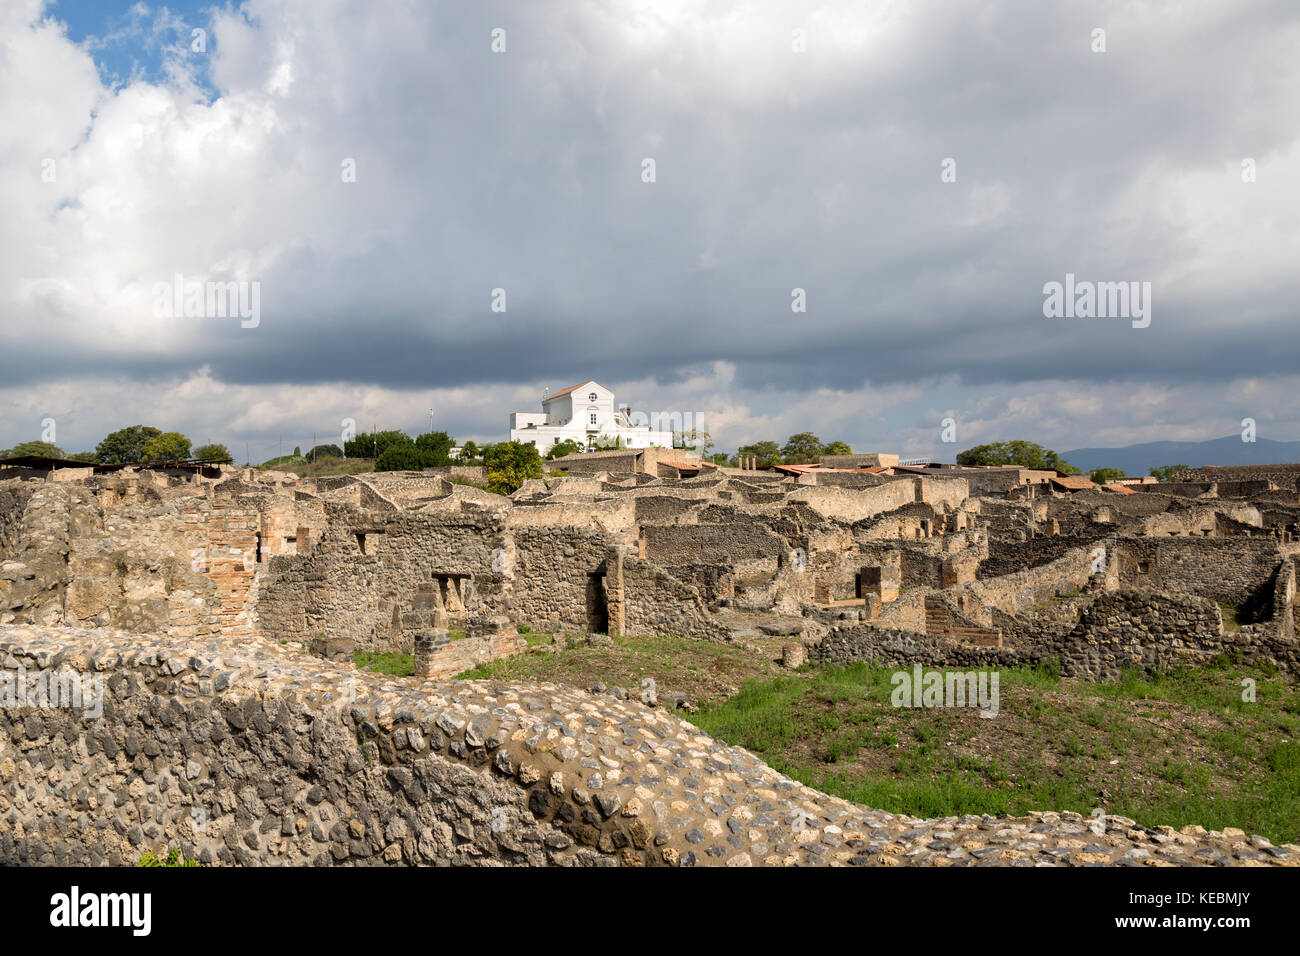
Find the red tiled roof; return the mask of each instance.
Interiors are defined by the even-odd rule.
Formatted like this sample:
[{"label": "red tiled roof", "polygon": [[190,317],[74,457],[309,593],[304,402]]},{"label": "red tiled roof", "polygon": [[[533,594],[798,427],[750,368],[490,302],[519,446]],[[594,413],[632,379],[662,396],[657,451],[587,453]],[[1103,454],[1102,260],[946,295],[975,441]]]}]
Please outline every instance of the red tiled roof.
[{"label": "red tiled roof", "polygon": [[1051,483],[1062,488],[1069,490],[1085,490],[1098,487],[1096,484],[1086,477],[1076,476],[1059,476],[1050,479]]},{"label": "red tiled roof", "polygon": [[587,380],[558,392],[549,395],[545,398],[543,403],[570,393],[588,384],[598,384],[591,380]]},{"label": "red tiled roof", "polygon": [[889,470],[885,467],[877,466],[855,469],[823,467],[818,464],[782,465],[771,466],[775,469],[789,472],[798,475],[803,474],[836,473],[845,474],[868,473],[874,474]]}]

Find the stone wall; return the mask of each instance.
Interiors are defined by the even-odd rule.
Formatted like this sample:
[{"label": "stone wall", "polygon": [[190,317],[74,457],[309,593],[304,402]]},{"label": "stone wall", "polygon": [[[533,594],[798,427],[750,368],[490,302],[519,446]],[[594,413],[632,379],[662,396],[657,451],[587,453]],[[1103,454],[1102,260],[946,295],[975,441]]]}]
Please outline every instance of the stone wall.
[{"label": "stone wall", "polygon": [[[491,567],[493,549],[502,545],[501,525],[489,514],[475,511],[429,515],[392,512],[382,516],[358,513],[343,506],[329,505],[330,524],[310,554],[275,557],[260,591],[257,612],[261,629],[289,640],[308,641],[326,631],[351,638],[360,646],[410,650],[409,635],[403,633],[401,613],[413,607],[420,585],[432,582],[438,573],[468,580]],[[472,590],[458,601],[477,609],[476,596]]]},{"label": "stone wall", "polygon": [[[175,847],[204,864],[281,865],[681,865],[844,862],[858,851],[820,836],[831,821],[866,830],[865,809],[788,781],[739,748],[727,748],[662,709],[545,685],[474,682],[443,684],[369,674],[254,638],[237,645],[160,639],[118,632],[0,626],[0,675],[60,666],[102,677],[101,713],[47,706],[0,707],[0,865],[132,865],[144,851]],[[812,821],[813,841],[800,839],[788,821],[801,812]]]},{"label": "stone wall", "polygon": [[1211,466],[1196,468],[1179,469],[1171,475],[1174,484],[1181,482],[1210,482],[1247,481],[1272,482],[1285,489],[1297,489],[1300,476],[1300,464],[1289,463],[1287,464],[1227,466]]},{"label": "stone wall", "polygon": [[448,628],[430,628],[414,640],[414,673],[416,677],[429,678],[451,677],[491,661],[514,655],[526,647],[526,640],[518,634],[515,626],[502,615],[482,621],[470,622],[467,633],[460,639],[453,640]]},{"label": "stone wall", "polygon": [[4,553],[0,557],[0,623],[67,623],[165,631],[190,636],[221,632],[233,638],[255,633],[254,606],[263,565],[273,555],[296,552],[299,531],[309,541],[323,517],[284,491],[268,491],[254,500],[221,491],[223,487],[150,473],[135,477],[115,475],[72,484],[17,482],[5,483]]},{"label": "stone wall", "polygon": [[729,524],[686,525],[647,525],[642,530],[646,558],[664,566],[682,565],[700,562],[728,563],[761,558],[775,559],[776,555],[788,548],[785,540],[760,527],[737,521]]},{"label": "stone wall", "polygon": [[624,634],[669,634],[723,642],[730,638],[727,629],[713,621],[699,592],[696,588],[677,579],[651,562],[627,555],[622,561],[625,610]]},{"label": "stone wall", "polygon": [[[1103,594],[1084,609],[1073,627],[1005,633],[1002,647],[993,646],[993,635],[971,621],[947,635],[921,633],[919,628],[866,625],[836,627],[809,648],[810,659],[824,663],[844,663],[861,660],[884,664],[960,667],[1032,665],[1057,660],[1063,676],[1099,680],[1116,680],[1125,666],[1149,672],[1202,665],[1223,653],[1246,661],[1268,663],[1292,674],[1300,674],[1300,640],[1272,629],[1244,628],[1241,633],[1222,633],[1220,612],[1214,602],[1201,598],[1150,591],[1126,590]],[[997,630],[1006,631],[1008,620],[994,611],[993,624]],[[949,620],[961,620],[949,609]]]},{"label": "stone wall", "polygon": [[1223,634],[1219,609],[1214,602],[1198,597],[1132,590],[1115,592],[1101,596],[1081,613],[1079,623],[1062,641],[1062,673],[1072,676],[1085,676],[1095,680],[1117,680],[1123,667],[1134,667],[1147,672],[1169,670],[1202,662],[1222,652],[1230,642]]},{"label": "stone wall", "polygon": [[829,633],[808,646],[809,659],[822,664],[846,664],[861,660],[883,665],[908,666],[915,663],[931,666],[945,666],[970,668],[1012,666],[1026,662],[1015,649],[977,646],[957,642],[947,638],[904,629],[858,625],[832,627]]},{"label": "stone wall", "polygon": [[536,630],[573,630],[584,632],[604,630],[598,619],[602,613],[599,603],[608,599],[604,592],[604,577],[611,538],[603,533],[559,526],[540,525],[536,527],[516,528],[512,533],[515,557],[512,570],[513,597],[506,612],[515,622],[526,624]]},{"label": "stone wall", "polygon": [[962,588],[985,604],[1013,614],[1030,607],[1041,604],[1058,595],[1086,587],[1093,574],[1094,550],[1103,545],[1095,543],[1089,547],[1071,549],[1054,561],[1011,574],[979,580]]},{"label": "stone wall", "polygon": [[822,794],[784,777],[741,748],[728,747],[665,711],[634,701],[540,684],[481,681],[442,683],[369,674],[262,640],[196,642],[103,631],[0,625],[0,678],[59,667],[102,678],[99,714],[40,701],[0,708],[0,865],[133,865],[144,852],[176,849],[206,865],[895,865],[1132,863],[1158,855],[1172,862],[1298,862],[1300,848],[1195,827],[1177,839],[1123,817],[1102,815],[1087,828],[1079,812],[1034,813],[1020,818],[969,815],[932,821],[885,813]]},{"label": "stone wall", "polygon": [[919,492],[915,483],[908,480],[894,480],[873,488],[854,489],[823,486],[799,486],[793,489],[786,498],[791,502],[801,502],[824,518],[832,518],[848,522],[854,522],[890,511],[919,499]]},{"label": "stone wall", "polygon": [[1038,567],[1058,560],[1069,552],[1085,549],[1090,551],[1096,542],[1112,533],[1108,528],[1092,533],[1079,535],[1034,537],[1024,541],[1014,541],[996,540],[990,543],[988,556],[980,564],[977,574],[980,581]]},{"label": "stone wall", "polygon": [[1283,552],[1277,541],[1270,538],[1205,538],[1175,537],[1156,539],[1125,537],[1117,543],[1116,553],[1119,557],[1120,584],[1126,586],[1200,595],[1221,603],[1237,606],[1248,605],[1270,583],[1283,558]]}]

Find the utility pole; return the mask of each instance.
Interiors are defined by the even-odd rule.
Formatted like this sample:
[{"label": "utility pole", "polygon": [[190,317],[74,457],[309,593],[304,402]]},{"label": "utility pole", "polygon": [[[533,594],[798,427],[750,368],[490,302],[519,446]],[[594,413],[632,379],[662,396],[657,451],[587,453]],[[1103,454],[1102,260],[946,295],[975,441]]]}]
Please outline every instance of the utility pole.
[{"label": "utility pole", "polygon": [[246,440],[246,467],[251,467],[251,456],[249,450],[249,444]]},{"label": "utility pole", "polygon": [[434,427],[434,407],[431,400],[431,406],[429,410],[430,418],[430,427],[429,431],[433,433]]},{"label": "utility pole", "polygon": [[316,450],[317,436],[315,432],[313,432],[312,457],[312,462],[315,463],[316,459]]}]

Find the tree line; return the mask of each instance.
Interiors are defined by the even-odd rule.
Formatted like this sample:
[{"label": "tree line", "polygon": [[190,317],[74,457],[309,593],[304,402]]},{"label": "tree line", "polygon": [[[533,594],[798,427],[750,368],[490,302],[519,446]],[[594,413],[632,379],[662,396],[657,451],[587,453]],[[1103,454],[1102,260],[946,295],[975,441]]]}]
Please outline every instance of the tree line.
[{"label": "tree line", "polygon": [[[452,458],[455,439],[444,431],[431,431],[413,437],[399,429],[357,434],[343,444],[316,444],[305,456],[297,446],[292,455],[273,458],[257,467],[278,467],[325,458],[373,459],[376,471],[414,470],[457,463],[484,466],[490,490],[509,494],[526,480],[541,476],[541,458],[531,443],[505,442],[481,446],[467,440]],[[153,426],[133,425],[110,433],[91,451],[68,453],[52,442],[28,441],[0,451],[0,458],[22,456],[50,457],[104,464],[139,464],[164,461],[198,459],[230,463],[234,460],[226,446],[215,442],[192,447],[189,439],[178,431],[165,432]],[[715,464],[737,468],[742,459],[753,458],[761,469],[782,464],[807,464],[819,462],[825,456],[853,454],[851,447],[843,441],[822,442],[813,432],[792,434],[782,446],[771,440],[742,445],[735,454],[718,453],[706,457]],[[978,445],[957,454],[956,464],[968,466],[1012,466],[1074,474],[1082,472],[1052,450],[1032,442],[1015,440]],[[585,447],[572,439],[556,443],[547,453],[551,459],[585,451]],[[1119,468],[1098,468],[1088,474],[1098,484],[1127,475]],[[1184,465],[1152,466],[1150,474],[1165,483]],[[597,451],[621,447],[621,441],[603,436],[594,444]],[[713,442],[706,433],[692,433],[706,449]]]},{"label": "tree line", "polygon": [[166,432],[152,426],[134,425],[112,432],[96,445],[95,450],[69,453],[54,443],[39,440],[22,442],[9,449],[0,450],[0,457],[33,456],[65,459],[100,464],[136,464],[163,461],[205,459],[229,462],[233,460],[227,448],[222,444],[208,443],[192,449],[190,440],[178,431]]},{"label": "tree line", "polygon": [[718,465],[738,467],[742,458],[753,458],[760,469],[783,464],[810,464],[819,462],[823,456],[853,454],[852,449],[847,443],[840,441],[824,443],[812,432],[804,432],[789,436],[783,446],[774,441],[761,441],[742,446],[732,455],[720,453],[709,456],[709,460]]}]

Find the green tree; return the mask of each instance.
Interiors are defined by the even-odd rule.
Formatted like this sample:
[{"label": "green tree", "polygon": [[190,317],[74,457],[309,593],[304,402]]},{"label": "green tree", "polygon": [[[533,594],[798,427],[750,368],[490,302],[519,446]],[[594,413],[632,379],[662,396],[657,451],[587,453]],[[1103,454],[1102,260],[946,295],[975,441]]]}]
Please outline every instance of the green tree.
[{"label": "green tree", "polygon": [[1100,468],[1092,471],[1089,476],[1090,480],[1095,483],[1104,485],[1108,480],[1115,479],[1121,479],[1127,477],[1125,473],[1122,469],[1114,468]]},{"label": "green tree", "polygon": [[480,457],[481,451],[473,440],[467,440],[462,446],[459,453],[458,460],[462,462],[470,462]]},{"label": "green tree", "polygon": [[853,454],[851,446],[844,442],[840,441],[834,441],[825,446],[822,453],[823,456],[840,455],[849,455]]},{"label": "green tree", "polygon": [[194,449],[192,454],[195,459],[210,459],[223,462],[232,462],[233,458],[225,445],[217,443],[208,443],[200,446]]},{"label": "green tree", "polygon": [[344,457],[343,450],[335,444],[315,445],[308,454],[308,459],[333,458],[340,458]]},{"label": "green tree", "polygon": [[697,429],[693,429],[674,433],[674,446],[679,440],[683,449],[696,452],[703,458],[707,457],[709,450],[716,444],[708,431]]},{"label": "green tree", "polygon": [[582,452],[583,446],[573,439],[566,439],[556,443],[551,448],[548,453],[551,458],[561,458],[567,455]]},{"label": "green tree", "polygon": [[151,438],[146,444],[142,452],[142,460],[147,461],[182,460],[190,458],[191,446],[189,439],[179,432],[165,432]]},{"label": "green tree", "polygon": [[738,451],[738,457],[753,457],[757,459],[757,466],[763,467],[782,463],[780,447],[774,441],[763,441],[740,447]]},{"label": "green tree", "polygon": [[389,471],[396,471],[419,470],[425,467],[427,453],[421,449],[408,437],[407,442],[397,442],[388,444],[381,452],[376,460],[375,467],[376,472]]},{"label": "green tree", "polygon": [[510,494],[519,489],[526,480],[542,476],[541,462],[537,449],[530,443],[509,441],[493,445],[485,455],[486,478],[492,490],[502,494]]},{"label": "green tree", "polygon": [[133,464],[143,461],[145,449],[149,442],[163,434],[159,429],[150,426],[136,425],[127,427],[111,433],[96,446],[95,452],[98,462],[112,464]]},{"label": "green tree", "polygon": [[1154,477],[1160,482],[1169,482],[1173,480],[1172,474],[1176,471],[1188,469],[1189,466],[1182,464],[1174,464],[1174,465],[1154,467],[1149,468],[1150,475]]},{"label": "green tree", "polygon": [[803,464],[817,461],[824,452],[824,444],[812,432],[805,432],[790,436],[780,453],[784,463],[793,464]]},{"label": "green tree", "polygon": [[374,433],[361,433],[345,443],[344,450],[347,458],[378,458],[390,445],[403,443],[412,441],[411,437],[401,430],[387,430]]},{"label": "green tree", "polygon": [[0,452],[0,457],[8,457],[31,456],[53,458],[66,458],[64,451],[56,445],[42,441],[34,440],[19,443],[10,449]]},{"label": "green tree", "polygon": [[80,461],[90,463],[94,463],[98,461],[96,453],[92,451],[74,453],[67,456],[70,460]]},{"label": "green tree", "polygon": [[423,467],[440,466],[451,464],[450,451],[455,443],[454,439],[445,432],[441,431],[420,434],[415,440],[415,444],[421,451],[423,455]]},{"label": "green tree", "polygon": [[594,451],[618,450],[624,448],[622,436],[612,437],[601,433],[592,443],[592,447]]},{"label": "green tree", "polygon": [[734,456],[729,456],[728,454],[719,452],[706,457],[706,460],[710,461],[715,464],[721,466],[734,466]]},{"label": "green tree", "polygon": [[1020,440],[979,445],[960,453],[956,457],[957,464],[971,466],[1001,466],[1012,465],[1030,469],[1057,470],[1070,474],[1076,474],[1080,471],[1058,456],[1056,452],[1031,442]]}]

